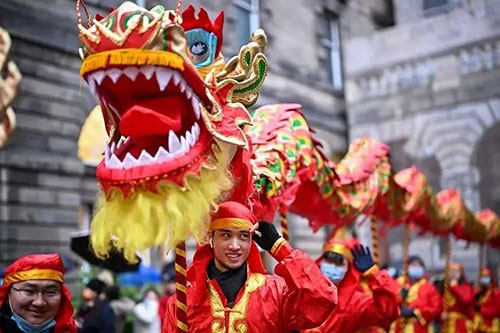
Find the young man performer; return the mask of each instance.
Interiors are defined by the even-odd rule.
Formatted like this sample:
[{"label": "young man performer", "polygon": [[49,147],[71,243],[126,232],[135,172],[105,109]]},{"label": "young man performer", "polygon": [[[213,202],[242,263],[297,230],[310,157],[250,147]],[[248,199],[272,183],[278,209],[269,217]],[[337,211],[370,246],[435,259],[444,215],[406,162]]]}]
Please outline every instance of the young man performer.
[{"label": "young man performer", "polygon": [[[191,285],[187,290],[187,304],[189,332],[228,332],[264,332],[268,333],[287,332],[315,327],[321,324],[334,309],[337,302],[337,291],[335,286],[323,276],[315,263],[305,254],[292,248],[278,233],[274,225],[263,221],[257,223],[256,218],[246,206],[235,202],[224,202],[212,218],[210,229],[210,245],[199,246],[187,274]],[[176,312],[176,297],[171,297],[168,303],[166,320],[162,332],[175,332],[177,327]],[[275,271],[276,275],[266,275],[256,244],[271,254],[278,262]]]}]

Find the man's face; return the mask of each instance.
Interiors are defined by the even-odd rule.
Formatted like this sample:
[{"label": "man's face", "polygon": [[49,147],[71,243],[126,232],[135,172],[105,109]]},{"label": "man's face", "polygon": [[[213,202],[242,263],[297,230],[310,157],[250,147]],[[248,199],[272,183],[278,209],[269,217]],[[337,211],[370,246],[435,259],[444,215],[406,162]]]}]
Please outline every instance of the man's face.
[{"label": "man's face", "polygon": [[61,300],[61,286],[59,282],[48,280],[31,280],[13,284],[10,289],[9,294],[9,301],[12,308],[15,312],[31,324],[38,325],[43,323],[55,317],[56,313],[58,312]]},{"label": "man's face", "polygon": [[456,281],[460,280],[462,274],[461,270],[457,269],[450,269],[449,274],[450,274],[450,278],[452,281]]},{"label": "man's face", "polygon": [[213,232],[212,240],[216,267],[223,272],[232,269],[236,269],[242,266],[247,260],[250,250],[252,239],[249,231],[238,229],[221,229]]}]

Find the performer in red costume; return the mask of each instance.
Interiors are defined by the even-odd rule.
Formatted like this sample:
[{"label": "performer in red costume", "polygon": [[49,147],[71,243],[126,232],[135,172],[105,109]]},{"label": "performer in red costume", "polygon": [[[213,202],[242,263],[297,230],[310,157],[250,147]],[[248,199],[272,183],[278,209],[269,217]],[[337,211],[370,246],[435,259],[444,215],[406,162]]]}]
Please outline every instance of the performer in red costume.
[{"label": "performer in red costume", "polygon": [[[399,315],[398,306],[397,287],[386,271],[380,269],[375,265],[368,248],[362,247],[356,239],[350,239],[346,241],[332,239],[323,246],[323,254],[317,261],[324,275],[328,277],[338,288],[339,302],[335,310],[321,326],[304,332],[355,332],[375,326],[387,328]],[[361,285],[360,280],[362,276],[366,278],[366,282],[372,296],[366,294]]]},{"label": "performer in red costume", "polygon": [[59,254],[40,254],[38,255],[28,255],[17,260],[6,269],[3,284],[0,288],[0,333],[36,332],[45,333],[75,333],[76,329],[73,318],[73,310],[70,293],[64,284],[63,275],[65,271]]},{"label": "performer in red costume", "polygon": [[474,325],[477,333],[489,333],[500,332],[500,292],[496,286],[496,282],[493,276],[492,271],[488,268],[483,268],[480,273],[479,286],[476,292],[475,320]]},{"label": "performer in red costume", "polygon": [[[294,249],[278,234],[274,225],[263,221],[258,223],[255,217],[247,207],[235,202],[224,202],[212,218],[210,229],[210,244],[199,246],[186,275],[191,284],[187,290],[188,323],[190,332],[230,332],[286,332],[316,327],[323,322],[334,309],[337,302],[337,291],[335,286],[322,275],[317,265],[303,253]],[[278,262],[275,271],[277,275],[266,275],[256,244],[269,252]],[[177,325],[175,314],[176,298],[172,297],[168,302],[166,319],[162,332],[175,332]]]},{"label": "performer in red costume", "polygon": [[391,329],[391,332],[401,333],[405,332],[422,333],[428,333],[431,328],[431,322],[435,320],[439,320],[443,307],[443,303],[442,298],[435,286],[427,280],[425,272],[425,265],[421,258],[417,256],[412,256],[409,260],[409,277],[410,281],[406,282],[402,281],[403,287],[401,291],[401,295],[404,303],[401,307],[401,319],[396,321]]},{"label": "performer in red costume", "polygon": [[473,325],[474,305],[474,288],[468,281],[465,276],[464,269],[462,265],[458,263],[450,263],[449,267],[450,285],[449,294],[445,296],[445,301],[447,304],[447,312],[443,312],[442,319],[443,321],[447,321],[447,333],[473,333],[474,331]]}]

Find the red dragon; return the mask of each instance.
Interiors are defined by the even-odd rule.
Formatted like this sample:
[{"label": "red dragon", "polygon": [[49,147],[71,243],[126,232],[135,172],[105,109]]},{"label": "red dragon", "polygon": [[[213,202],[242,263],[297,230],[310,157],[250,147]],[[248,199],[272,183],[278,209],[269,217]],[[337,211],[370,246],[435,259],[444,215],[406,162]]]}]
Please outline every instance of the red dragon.
[{"label": "red dragon", "polygon": [[337,166],[324,156],[297,104],[272,105],[259,108],[251,116],[246,108],[255,104],[268,70],[268,63],[265,56],[266,36],[262,30],[256,31],[248,44],[242,47],[238,55],[225,62],[221,52],[223,40],[223,12],[212,22],[204,8],[196,15],[194,7],[188,7],[181,16],[160,6],[147,10],[131,2],[126,2],[105,17],[99,16],[87,27],[79,26],[83,61],[80,73],[100,103],[110,140],[97,170],[97,176],[102,191],[92,225],[92,245],[98,255],[106,255],[112,246],[122,250],[127,258],[133,259],[135,251],[166,242],[172,247],[193,235],[199,243],[205,239],[209,215],[222,200],[232,199],[248,205],[258,217],[272,220],[277,209],[288,210],[309,218],[315,229],[325,223],[344,224],[350,222],[360,213],[372,210],[379,196],[388,189],[384,182],[390,172],[386,146],[370,139],[359,139],[352,144],[350,153]]}]

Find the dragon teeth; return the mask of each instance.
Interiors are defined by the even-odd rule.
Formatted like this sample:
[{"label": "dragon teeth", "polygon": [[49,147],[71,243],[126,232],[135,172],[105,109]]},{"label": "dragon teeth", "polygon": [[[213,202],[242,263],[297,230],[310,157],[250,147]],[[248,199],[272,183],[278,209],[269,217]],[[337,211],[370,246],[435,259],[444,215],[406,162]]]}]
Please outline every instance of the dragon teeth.
[{"label": "dragon teeth", "polygon": [[95,72],[90,75],[94,78],[98,85],[100,85],[104,79],[106,75],[106,72],[104,70],[100,70]]},{"label": "dragon teeth", "polygon": [[194,123],[191,128],[191,129],[185,132],[184,136],[178,136],[175,132],[171,130],[168,135],[168,150],[164,147],[159,147],[154,157],[150,153],[143,149],[137,159],[129,152],[128,152],[122,162],[118,157],[126,148],[129,144],[131,139],[130,137],[121,136],[118,142],[119,143],[113,142],[105,146],[104,157],[104,161],[107,168],[112,169],[129,169],[138,166],[158,164],[168,161],[176,157],[181,156],[188,152],[197,142],[201,132],[199,123]]},{"label": "dragon teeth", "polygon": [[141,66],[139,70],[144,75],[147,80],[150,80],[155,72],[156,70],[157,69],[153,66]]},{"label": "dragon teeth", "polygon": [[113,68],[106,71],[106,75],[114,82],[112,83],[116,83],[122,74],[123,73],[122,70],[121,70],[117,68]]},{"label": "dragon teeth", "polygon": [[135,81],[140,72],[138,68],[136,67],[128,67],[123,70],[123,74],[125,74],[131,81]]},{"label": "dragon teeth", "polygon": [[160,68],[156,70],[156,77],[158,85],[161,91],[163,91],[169,83],[173,73],[171,72],[173,71],[164,68]]},{"label": "dragon teeth", "polygon": [[170,130],[168,138],[168,151],[173,155],[180,155],[182,148],[181,142],[180,141],[178,137],[174,132],[175,131]]},{"label": "dragon teeth", "polygon": [[200,119],[201,113],[200,107],[199,104],[199,100],[194,94],[191,99],[193,111],[194,111],[196,118],[196,119]]}]

